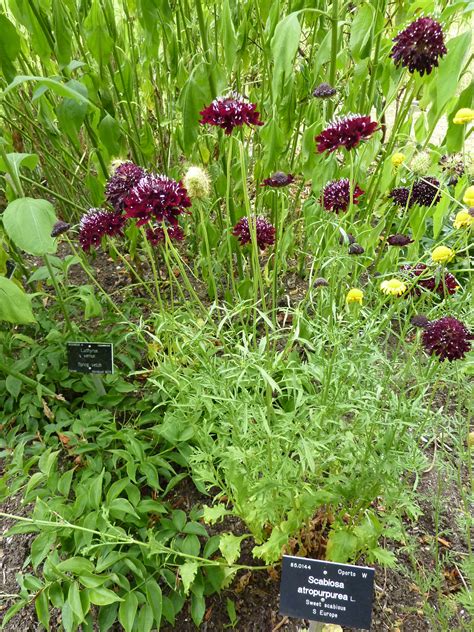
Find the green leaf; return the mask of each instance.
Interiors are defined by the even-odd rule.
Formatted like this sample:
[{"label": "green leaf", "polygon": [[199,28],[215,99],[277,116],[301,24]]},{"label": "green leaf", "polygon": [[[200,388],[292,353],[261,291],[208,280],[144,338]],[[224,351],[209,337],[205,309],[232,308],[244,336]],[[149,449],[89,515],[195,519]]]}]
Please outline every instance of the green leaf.
[{"label": "green leaf", "polygon": [[190,154],[196,143],[199,126],[199,113],[205,106],[209,104],[213,97],[210,92],[208,77],[209,70],[206,64],[200,63],[194,67],[182,91],[180,100],[183,118],[183,149],[186,154]]},{"label": "green leaf", "polygon": [[156,581],[152,578],[147,581],[146,586],[146,592],[147,600],[151,607],[153,612],[153,616],[156,624],[159,629],[161,620],[162,612],[162,592],[160,587]]},{"label": "green leaf", "polygon": [[68,596],[68,601],[72,611],[76,618],[81,622],[84,616],[81,602],[79,586],[77,582],[72,582],[69,589]]},{"label": "green leaf", "polygon": [[183,585],[184,592],[186,595],[189,594],[190,589],[198,570],[199,566],[198,562],[188,561],[183,565],[179,566],[179,570]]},{"label": "green leaf", "polygon": [[99,620],[99,628],[100,632],[106,632],[113,626],[116,621],[117,616],[118,604],[114,603],[101,608],[100,607]]},{"label": "green leaf", "polygon": [[31,298],[26,294],[17,286],[15,282],[4,277],[0,277],[0,320],[16,324],[24,324],[31,323],[36,321],[31,308]]},{"label": "green leaf", "polygon": [[88,594],[90,602],[96,605],[101,606],[106,606],[115,602],[121,602],[124,600],[113,591],[103,587],[98,587],[93,589],[88,589]]},{"label": "green leaf", "polygon": [[15,400],[17,399],[20,393],[22,384],[21,380],[9,374],[6,379],[5,385],[8,392],[12,395]]},{"label": "green leaf", "polygon": [[140,609],[138,616],[137,623],[137,629],[141,632],[150,632],[153,626],[153,620],[154,620],[152,608],[149,604],[144,604]]},{"label": "green leaf", "polygon": [[83,24],[86,42],[90,52],[100,66],[105,66],[110,56],[113,46],[113,41],[108,31],[104,8],[99,0],[93,0],[90,10]]},{"label": "green leaf", "polygon": [[327,559],[331,561],[344,563],[353,558],[357,550],[358,540],[354,534],[346,529],[342,529],[338,531],[332,531],[330,534],[327,547]]},{"label": "green leaf", "polygon": [[234,64],[238,45],[238,42],[233,22],[229,4],[229,0],[224,0],[222,7],[222,12],[220,20],[222,31],[222,39],[224,50],[225,63],[229,73],[231,72]]},{"label": "green leaf", "polygon": [[31,546],[31,562],[34,569],[36,569],[43,560],[45,559],[56,540],[56,533],[47,531],[42,533],[36,537]]},{"label": "green leaf", "polygon": [[38,82],[38,87],[44,87],[50,89],[60,96],[77,100],[87,104],[91,107],[97,110],[96,106],[79,92],[65,84],[55,79],[29,75],[18,75],[15,78],[0,95],[1,97],[10,92],[23,83],[28,82]]},{"label": "green leaf", "polygon": [[203,507],[203,519],[205,523],[211,525],[215,524],[223,519],[226,515],[230,515],[232,513],[226,509],[225,505],[219,504],[212,507],[205,505]]},{"label": "green leaf", "polygon": [[5,230],[16,246],[29,254],[40,256],[47,254],[55,254],[57,247],[57,241],[51,237],[51,231],[57,219],[52,204],[46,200],[23,197],[15,200],[9,204],[3,214],[3,222]]},{"label": "green leaf", "polygon": [[232,534],[228,533],[220,535],[219,547],[224,557],[228,563],[230,565],[234,564],[240,555],[240,548],[241,542],[247,535],[240,536],[236,536]]},{"label": "green leaf", "polygon": [[122,131],[120,126],[116,119],[109,114],[107,114],[101,121],[98,127],[99,137],[110,156],[115,156],[120,154],[120,140],[122,136]]},{"label": "green leaf", "polygon": [[118,617],[119,621],[125,630],[125,632],[131,632],[134,624],[138,606],[138,600],[135,592],[129,592],[124,599],[120,605],[119,609],[119,613]]},{"label": "green leaf", "polygon": [[73,612],[71,606],[67,600],[62,607],[61,614],[62,624],[65,632],[72,632],[74,627],[74,619]]},{"label": "green leaf", "polygon": [[350,49],[355,59],[359,60],[368,56],[371,50],[366,50],[365,46],[369,40],[372,30],[371,26],[374,18],[374,9],[370,3],[366,3],[357,9],[350,30]]},{"label": "green leaf", "polygon": [[94,572],[94,566],[92,562],[85,558],[81,557],[72,557],[64,561],[63,561],[56,565],[57,569],[63,572],[71,572],[78,575]]},{"label": "green leaf", "polygon": [[203,594],[197,594],[193,593],[191,597],[191,614],[194,624],[199,627],[203,619],[205,612],[205,600]]},{"label": "green leaf", "polygon": [[35,601],[35,608],[37,616],[39,621],[44,627],[48,632],[50,629],[50,614],[48,594],[47,589],[40,591]]},{"label": "green leaf", "polygon": [[21,41],[19,36],[15,27],[5,15],[1,14],[0,17],[0,30],[1,34],[0,41],[0,66],[7,81],[11,81],[15,74],[15,68],[13,63],[16,59],[20,51],[21,45]]},{"label": "green leaf", "polygon": [[132,515],[137,518],[139,518],[139,516],[136,512],[133,506],[127,499],[123,498],[116,498],[110,502],[109,506],[109,510],[111,514],[116,516],[121,517],[123,513]]},{"label": "green leaf", "polygon": [[472,35],[470,31],[467,31],[451,39],[447,43],[447,47],[448,53],[440,60],[438,72],[436,79],[436,103],[437,109],[440,114],[450,98],[454,96],[459,86],[459,78],[467,55],[470,49]]},{"label": "green leaf", "polygon": [[274,66],[272,82],[272,90],[274,102],[279,101],[285,84],[292,73],[295,58],[299,45],[301,33],[301,27],[298,18],[298,12],[294,12],[282,19],[277,25],[271,43],[271,49]]},{"label": "green leaf", "polygon": [[[37,166],[39,161],[39,158],[37,154],[22,153],[10,153],[6,155],[9,165],[10,169],[13,169],[16,174],[19,175],[20,167],[24,167],[30,170],[34,170]],[[8,171],[7,167],[3,158],[0,157],[0,171]]]}]

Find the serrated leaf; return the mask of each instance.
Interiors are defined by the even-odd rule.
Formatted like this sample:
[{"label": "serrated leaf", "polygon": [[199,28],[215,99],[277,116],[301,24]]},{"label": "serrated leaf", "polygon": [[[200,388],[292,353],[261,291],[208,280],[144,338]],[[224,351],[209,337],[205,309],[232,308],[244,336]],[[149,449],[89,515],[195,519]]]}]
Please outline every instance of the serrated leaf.
[{"label": "serrated leaf", "polygon": [[203,507],[203,519],[206,524],[213,525],[222,520],[224,516],[232,514],[230,513],[223,504],[219,504],[212,507],[205,505]]},{"label": "serrated leaf", "polygon": [[236,536],[232,534],[228,533],[220,535],[219,547],[224,557],[228,563],[230,565],[234,564],[240,555],[240,550],[241,542],[247,535],[240,536]]},{"label": "serrated leaf", "polygon": [[180,574],[183,584],[184,593],[187,595],[189,593],[190,589],[198,570],[199,566],[198,562],[188,561],[184,564],[179,566],[179,570]]}]

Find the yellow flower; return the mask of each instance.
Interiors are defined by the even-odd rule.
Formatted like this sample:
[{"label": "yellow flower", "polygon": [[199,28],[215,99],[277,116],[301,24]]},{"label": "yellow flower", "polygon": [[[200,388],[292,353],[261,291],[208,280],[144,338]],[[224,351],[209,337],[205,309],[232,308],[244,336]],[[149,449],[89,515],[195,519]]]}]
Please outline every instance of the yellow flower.
[{"label": "yellow flower", "polygon": [[474,120],[474,110],[470,108],[460,108],[456,113],[453,119],[453,124],[463,124],[468,123]]},{"label": "yellow flower", "polygon": [[467,228],[471,226],[474,222],[474,216],[470,214],[468,210],[462,210],[457,213],[453,223],[454,228],[458,229],[463,228]]},{"label": "yellow flower", "polygon": [[463,202],[469,206],[469,207],[473,207],[474,205],[474,186],[471,186],[466,189],[463,199]]},{"label": "yellow flower", "polygon": [[381,290],[385,295],[399,296],[404,293],[407,289],[406,284],[398,279],[392,278],[393,279],[383,281],[380,285]]},{"label": "yellow flower", "polygon": [[362,300],[364,296],[364,294],[362,290],[356,288],[352,288],[347,294],[346,299],[347,304],[358,302],[356,303],[362,304]]},{"label": "yellow flower", "polygon": [[398,167],[405,161],[406,157],[403,153],[397,152],[395,153],[394,153],[391,159],[391,161],[392,165],[396,168]]},{"label": "yellow flower", "polygon": [[438,246],[432,251],[431,256],[433,261],[437,263],[448,263],[454,258],[455,254],[453,250],[448,247],[444,246]]},{"label": "yellow flower", "polygon": [[468,447],[474,447],[474,432],[470,432],[468,435],[468,437],[467,441]]}]

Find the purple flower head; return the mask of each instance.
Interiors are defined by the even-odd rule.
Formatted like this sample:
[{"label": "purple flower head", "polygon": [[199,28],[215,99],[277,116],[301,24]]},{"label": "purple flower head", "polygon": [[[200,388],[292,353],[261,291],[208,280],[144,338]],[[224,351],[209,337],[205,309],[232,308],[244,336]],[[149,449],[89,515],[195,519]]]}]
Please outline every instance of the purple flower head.
[{"label": "purple flower head", "polygon": [[464,163],[462,159],[458,153],[453,155],[444,155],[440,158],[439,163],[442,170],[449,177],[448,184],[453,186],[456,185],[460,177],[464,174],[465,170]]},{"label": "purple flower head", "polygon": [[111,212],[100,209],[91,208],[81,219],[79,225],[79,242],[84,251],[89,251],[92,246],[96,247],[100,246],[101,240],[105,235],[113,236],[116,235],[121,235],[125,219],[119,212]]},{"label": "purple flower head", "polygon": [[408,69],[411,74],[417,70],[422,77],[425,73],[430,74],[433,68],[438,66],[439,58],[443,57],[447,52],[444,42],[443,32],[440,24],[431,18],[427,17],[420,17],[397,35],[394,39],[395,44],[392,49],[391,56],[394,60],[396,66],[402,65]]},{"label": "purple flower head", "polygon": [[65,222],[61,220],[58,220],[54,225],[52,229],[51,236],[53,238],[58,236],[68,231],[70,227],[70,224]]},{"label": "purple flower head", "polygon": [[[154,246],[165,241],[165,236],[164,227],[156,225],[146,230],[146,236],[149,242]],[[179,225],[171,225],[167,227],[167,232],[170,240],[178,241],[182,241],[184,238],[184,233]]]},{"label": "purple flower head", "polygon": [[420,288],[436,293],[441,297],[444,297],[446,293],[452,295],[457,291],[459,284],[454,275],[448,272],[441,273],[441,275],[433,276],[425,264],[421,263],[414,266],[407,264],[402,266],[401,270],[407,274],[410,279],[416,279],[416,285],[412,288],[411,293],[419,296],[421,292]]},{"label": "purple flower head", "polygon": [[323,277],[319,277],[315,279],[314,283],[314,287],[325,287],[329,286],[329,282],[324,278]]},{"label": "purple flower head", "polygon": [[341,147],[344,147],[349,150],[358,146],[361,141],[366,140],[378,129],[378,123],[371,120],[370,116],[351,114],[345,117],[334,119],[325,130],[322,131],[315,139],[317,143],[317,152],[322,153],[325,151],[331,152],[335,151]]},{"label": "purple flower head", "polygon": [[322,99],[327,99],[333,96],[337,93],[336,89],[331,86],[330,84],[326,83],[321,83],[314,89],[313,94],[314,97]]},{"label": "purple flower head", "polygon": [[413,204],[413,195],[410,195],[410,190],[405,187],[397,187],[390,192],[389,196],[395,205],[405,208],[410,208]]},{"label": "purple flower head", "polygon": [[350,245],[348,249],[348,254],[353,255],[359,255],[364,253],[365,252],[364,248],[360,245],[356,243],[350,244]]},{"label": "purple flower head", "polygon": [[228,97],[218,97],[208,106],[203,109],[200,113],[201,117],[200,124],[203,125],[207,124],[220,127],[225,131],[226,135],[230,135],[235,127],[244,125],[245,124],[249,126],[254,125],[259,126],[264,124],[259,117],[259,112],[256,111],[257,105],[247,101],[240,95],[234,93]]},{"label": "purple flower head", "polygon": [[178,216],[183,213],[192,205],[183,184],[163,175],[150,174],[144,176],[124,200],[125,217],[137,219],[137,227],[149,222],[156,221],[160,223],[164,221],[171,225],[176,225],[178,221]]},{"label": "purple flower head", "polygon": [[412,197],[414,202],[421,206],[434,206],[438,204],[441,199],[441,194],[439,190],[440,182],[435,178],[431,177],[427,177],[423,179],[415,182],[412,189]]},{"label": "purple flower head", "polygon": [[291,174],[287,174],[279,171],[274,173],[271,177],[264,179],[261,186],[268,186],[276,188],[287,186],[295,180],[294,176]]},{"label": "purple flower head", "polygon": [[[348,178],[343,178],[341,179],[332,181],[326,184],[322,193],[322,202],[325,209],[337,213],[346,211],[350,203],[350,184]],[[358,205],[358,199],[364,192],[355,184],[353,191],[353,203]]]},{"label": "purple flower head", "polygon": [[408,235],[400,234],[394,234],[387,237],[387,243],[391,246],[404,247],[415,241]]},{"label": "purple flower head", "polygon": [[461,322],[455,318],[447,316],[431,322],[424,328],[422,335],[422,342],[425,349],[428,354],[438,356],[441,361],[448,360],[450,362],[457,359],[461,359],[470,351],[471,345],[471,341],[474,337],[467,327]]},{"label": "purple flower head", "polygon": [[421,314],[417,314],[412,317],[410,321],[413,326],[419,328],[425,328],[430,322],[430,321],[425,315]]},{"label": "purple flower head", "polygon": [[113,174],[107,182],[105,191],[107,201],[117,210],[121,210],[123,207],[124,200],[130,192],[132,188],[136,185],[145,174],[145,170],[138,166],[132,162],[128,161],[120,164],[115,170]]},{"label": "purple flower head", "polygon": [[[267,221],[263,216],[258,216],[250,221],[255,221],[255,230],[258,247],[263,250],[269,245],[273,244],[275,240],[275,227]],[[238,222],[233,229],[233,235],[239,239],[241,246],[251,242],[251,232],[248,219],[247,217],[243,217]]]}]

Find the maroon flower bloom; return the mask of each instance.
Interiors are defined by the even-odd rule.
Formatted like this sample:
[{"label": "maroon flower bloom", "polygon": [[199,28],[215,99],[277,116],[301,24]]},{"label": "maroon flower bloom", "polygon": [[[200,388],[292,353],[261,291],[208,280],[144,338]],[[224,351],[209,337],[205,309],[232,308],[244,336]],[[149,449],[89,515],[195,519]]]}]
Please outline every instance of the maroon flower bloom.
[{"label": "maroon flower bloom", "polygon": [[348,253],[351,255],[359,255],[364,253],[365,252],[364,248],[360,245],[356,243],[354,243],[349,246]]},{"label": "maroon flower bloom", "polygon": [[[146,232],[146,236],[149,242],[154,246],[158,245],[158,243],[163,243],[165,240],[165,235],[164,228],[156,224],[153,228],[148,228]],[[184,239],[184,233],[182,229],[179,225],[175,226],[171,225],[167,227],[167,232],[170,240],[181,241]]]},{"label": "maroon flower bloom", "polygon": [[411,243],[414,241],[410,236],[402,234],[393,234],[395,235],[390,235],[387,239],[387,243],[392,246],[396,246],[403,247]]},{"label": "maroon flower bloom", "polygon": [[417,19],[395,37],[393,41],[396,42],[392,49],[391,56],[394,60],[396,66],[402,65],[408,69],[410,73],[418,71],[422,77],[425,73],[430,74],[433,68],[438,66],[438,60],[446,54],[447,50],[444,44],[444,38],[441,26],[438,22],[428,17],[422,17]]},{"label": "maroon flower bloom", "polygon": [[[255,223],[256,236],[258,247],[263,250],[268,245],[272,245],[275,240],[275,227],[267,221],[263,216],[259,216],[251,220],[256,222]],[[239,239],[241,246],[251,242],[251,231],[249,225],[248,217],[242,217],[233,229],[233,235]]]},{"label": "maroon flower bloom", "polygon": [[371,120],[369,116],[355,114],[351,114],[345,117],[336,119],[330,123],[328,127],[319,134],[315,139],[317,143],[317,150],[319,154],[325,151],[331,152],[336,151],[339,147],[344,147],[348,150],[357,147],[362,140],[367,140],[378,128],[378,123]]},{"label": "maroon flower bloom", "polygon": [[325,287],[329,286],[329,282],[324,278],[323,277],[319,277],[315,279],[314,283],[314,287]]},{"label": "maroon flower bloom", "polygon": [[200,124],[203,125],[207,124],[220,127],[225,130],[226,135],[230,135],[235,127],[244,125],[255,125],[259,126],[264,124],[259,117],[259,112],[256,111],[256,104],[247,102],[242,96],[234,93],[231,97],[218,97],[208,106],[200,112],[201,117]]},{"label": "maroon flower bloom", "polygon": [[331,86],[330,84],[326,83],[321,83],[314,89],[313,94],[314,97],[323,99],[327,99],[333,96],[337,93],[336,89]]},{"label": "maroon flower bloom", "polygon": [[97,247],[100,245],[102,237],[106,235],[112,236],[121,234],[125,219],[119,212],[111,212],[100,209],[93,208],[81,218],[79,226],[79,242],[84,251],[89,251],[92,246]]},{"label": "maroon flower bloom", "polygon": [[442,298],[447,293],[451,295],[457,291],[459,284],[455,277],[451,273],[447,272],[442,273],[435,276],[429,274],[429,269],[425,264],[421,263],[414,266],[406,264],[400,269],[407,273],[411,279],[417,279],[416,284],[411,291],[414,295],[420,295],[421,291],[420,288],[436,293]]},{"label": "maroon flower bloom", "polygon": [[271,177],[264,179],[261,186],[268,186],[278,188],[286,186],[293,182],[295,178],[292,174],[286,174],[279,171],[274,173]]},{"label": "maroon flower bloom", "polygon": [[121,164],[116,168],[113,174],[107,182],[105,191],[107,201],[117,210],[122,210],[124,200],[130,192],[133,187],[138,183],[145,174],[145,170],[138,166],[132,162],[128,161]]},{"label": "maroon flower bloom", "polygon": [[420,328],[425,328],[430,322],[430,321],[426,316],[421,314],[417,314],[412,317],[410,321],[413,326]]},{"label": "maroon flower bloom", "polygon": [[410,195],[410,189],[403,187],[397,187],[390,192],[389,196],[395,205],[405,208],[410,208],[413,204],[413,195]]},{"label": "maroon flower bloom", "polygon": [[53,226],[51,234],[51,237],[56,237],[68,231],[70,227],[70,224],[63,221],[62,220],[58,220]]},{"label": "maroon flower bloom", "polygon": [[415,182],[412,189],[412,193],[413,201],[421,206],[434,206],[438,204],[441,199],[441,194],[439,190],[440,182],[435,178],[431,177],[427,177],[423,179]]},{"label": "maroon flower bloom", "polygon": [[422,334],[422,342],[426,352],[430,355],[437,355],[441,361],[448,360],[450,362],[457,359],[461,359],[470,351],[471,341],[474,337],[467,327],[461,322],[455,318],[447,316],[431,322],[426,326]]},{"label": "maroon flower bloom", "polygon": [[137,227],[154,220],[160,223],[164,221],[172,225],[176,225],[178,216],[186,211],[184,210],[192,205],[183,184],[163,175],[150,174],[144,176],[124,200],[125,217],[137,219]]},{"label": "maroon flower bloom", "polygon": [[[350,184],[348,178],[343,178],[341,179],[332,181],[326,184],[322,193],[322,201],[324,208],[328,211],[333,211],[337,213],[346,211],[350,203]],[[352,194],[354,204],[358,204],[358,198],[365,192],[356,185],[354,187]]]}]

